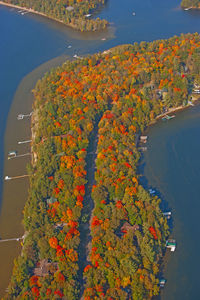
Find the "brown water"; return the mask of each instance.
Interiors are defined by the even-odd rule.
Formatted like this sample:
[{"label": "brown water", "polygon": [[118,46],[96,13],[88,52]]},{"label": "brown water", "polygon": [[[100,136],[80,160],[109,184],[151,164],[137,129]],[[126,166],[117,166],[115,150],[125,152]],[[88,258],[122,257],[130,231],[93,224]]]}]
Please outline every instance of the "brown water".
[{"label": "brown water", "polygon": [[[30,152],[30,143],[18,145],[18,141],[31,140],[30,122],[30,118],[25,118],[22,120],[17,120],[17,114],[29,114],[32,110],[33,97],[31,91],[34,87],[38,79],[42,77],[46,71],[53,67],[63,63],[67,58],[67,56],[61,56],[42,65],[25,77],[22,81],[17,90],[8,116],[6,132],[5,131],[4,166],[4,178],[7,174],[10,177],[27,174],[26,167],[27,164],[30,160],[30,156],[15,158],[8,160],[8,152],[11,151],[16,150],[18,155]],[[23,209],[28,193],[29,180],[25,176],[25,178],[16,179],[5,181],[3,188],[3,192],[2,205],[0,217],[0,238],[3,239],[21,237],[24,233],[22,222],[23,214],[22,216]],[[16,256],[20,254],[21,247],[21,243],[17,241],[10,241],[1,243],[0,252],[0,295],[5,294],[5,289],[8,283],[13,266],[13,261]]]}]

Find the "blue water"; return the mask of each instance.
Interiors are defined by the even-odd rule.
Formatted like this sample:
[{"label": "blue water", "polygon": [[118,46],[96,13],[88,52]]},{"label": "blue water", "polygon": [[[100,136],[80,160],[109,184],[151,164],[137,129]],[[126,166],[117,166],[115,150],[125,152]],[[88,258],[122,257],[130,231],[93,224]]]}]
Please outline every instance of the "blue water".
[{"label": "blue water", "polygon": [[145,152],[140,168],[145,176],[142,181],[146,187],[155,187],[163,200],[163,208],[167,208],[172,211],[173,221],[173,229],[171,236],[177,240],[177,250],[173,253],[168,251],[164,275],[167,280],[167,282],[162,294],[162,299],[179,300],[199,299],[199,292],[200,242],[199,238],[200,230],[199,220],[200,202],[200,186],[199,182],[200,174],[200,161],[199,157],[200,149],[200,141],[199,137],[200,125],[200,105],[196,106],[176,114],[176,118],[166,122],[159,121],[156,125],[152,126],[147,132],[148,136],[147,152]]},{"label": "blue water", "polygon": [[[76,54],[81,55],[102,51],[120,44],[167,38],[183,33],[200,31],[200,11],[184,11],[179,8],[179,0],[160,1],[156,0],[108,0],[104,9],[99,12],[99,16],[108,20],[111,24],[110,28],[106,31],[98,33],[80,33],[54,21],[32,14],[21,15],[17,10],[0,6],[0,137],[0,178],[3,178],[3,162],[4,136],[7,118],[15,92],[22,78],[41,64],[57,56],[66,55],[72,56]],[[181,237],[179,244],[183,243],[186,232],[190,237],[188,244],[193,242],[193,247],[183,248],[188,250],[184,252],[180,246],[170,259],[166,274],[168,281],[162,297],[166,299],[197,299],[198,282],[198,273],[199,259],[198,254],[199,246],[195,239],[198,232],[198,224],[192,222],[197,218],[198,208],[198,192],[194,193],[198,187],[198,158],[199,148],[195,146],[190,157],[191,151],[190,146],[194,138],[191,138],[191,132],[188,133],[191,120],[196,120],[192,129],[198,137],[198,112],[196,116],[196,108],[193,108],[194,112],[189,122],[181,123],[178,118],[170,123],[171,129],[165,123],[152,132],[158,132],[159,137],[155,142],[156,147],[163,150],[155,152],[149,149],[148,154],[153,153],[146,162],[146,166],[151,166],[151,172],[146,172],[149,182],[154,179],[154,186],[160,189],[170,207],[174,209],[174,233]],[[10,274],[11,267],[6,270],[0,271],[0,295],[4,291],[7,284],[1,278],[6,272]],[[163,175],[154,175],[154,165],[157,161],[160,156],[158,167]],[[0,204],[7,199],[2,199],[3,180],[0,180]],[[0,265],[7,260],[10,266],[9,253],[7,257],[0,255]],[[169,133],[164,140],[160,137],[167,127]],[[184,195],[177,194],[182,188],[184,181]],[[178,180],[182,175],[183,172],[185,181]],[[187,112],[182,115],[187,119]],[[177,206],[177,199],[182,200]],[[197,207],[194,211],[188,208]],[[0,219],[4,213],[2,208]],[[189,257],[194,258],[190,263]],[[174,129],[173,122],[177,122]],[[101,38],[107,38],[103,42]],[[196,253],[192,252],[195,247]],[[178,138],[183,134],[182,139]],[[188,136],[188,140],[183,138]],[[170,295],[169,291],[174,291]],[[73,47],[68,48],[69,44]]]}]

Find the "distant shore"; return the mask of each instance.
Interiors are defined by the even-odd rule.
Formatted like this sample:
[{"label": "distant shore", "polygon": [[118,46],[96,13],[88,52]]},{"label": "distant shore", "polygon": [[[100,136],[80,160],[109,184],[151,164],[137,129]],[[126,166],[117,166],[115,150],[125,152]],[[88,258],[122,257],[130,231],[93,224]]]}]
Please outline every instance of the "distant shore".
[{"label": "distant shore", "polygon": [[[0,1],[0,5],[1,5],[17,9],[23,10],[27,12],[42,16],[49,19],[49,20],[53,20],[62,24],[68,27],[76,30],[81,32],[81,31],[77,26],[72,24],[73,23],[66,23],[59,19],[55,18],[51,16],[49,16],[41,12],[37,11],[33,10],[35,9],[20,6],[12,4],[7,3],[2,1]],[[89,31],[85,30],[84,32],[94,32],[93,30]]]},{"label": "distant shore", "polygon": [[51,19],[63,24],[70,27],[74,27],[70,25],[65,23],[62,21],[58,19],[51,17],[50,17],[45,14],[44,13],[33,10],[33,9],[20,6],[14,5],[15,4],[11,4],[4,2],[0,1],[0,5],[3,5],[9,7],[23,10],[28,12],[31,13],[35,14],[40,15],[49,19]]}]

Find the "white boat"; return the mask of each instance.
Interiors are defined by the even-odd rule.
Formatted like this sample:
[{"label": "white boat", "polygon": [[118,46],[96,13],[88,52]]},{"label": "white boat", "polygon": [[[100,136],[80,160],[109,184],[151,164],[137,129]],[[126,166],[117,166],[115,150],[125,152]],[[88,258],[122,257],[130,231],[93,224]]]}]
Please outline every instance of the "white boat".
[{"label": "white boat", "polygon": [[69,45],[68,46],[67,48],[71,48],[73,46]]},{"label": "white boat", "polygon": [[9,151],[8,154],[10,156],[16,156],[17,154],[17,152],[15,151]]},{"label": "white boat", "polygon": [[90,17],[92,15],[90,14],[86,14],[85,17]]},{"label": "white boat", "polygon": [[160,287],[164,287],[164,286],[166,282],[166,280],[164,279],[160,279],[159,282]]},{"label": "white boat", "polygon": [[172,214],[171,211],[167,211],[169,212],[163,212],[163,216],[164,216],[168,219],[170,219]]},{"label": "white boat", "polygon": [[149,191],[150,194],[155,194],[155,190],[154,190],[150,188]]},{"label": "white boat", "polygon": [[10,180],[11,178],[12,177],[6,176],[5,175],[5,180]]},{"label": "white boat", "polygon": [[22,120],[24,116],[23,114],[19,114],[17,117],[18,120]]},{"label": "white boat", "polygon": [[100,39],[103,41],[104,41],[107,39],[105,38]]},{"label": "white boat", "polygon": [[166,241],[166,247],[169,248],[173,253],[175,251],[176,247],[176,241],[172,239],[170,239]]},{"label": "white boat", "polygon": [[134,16],[137,14],[134,12],[131,14]]}]

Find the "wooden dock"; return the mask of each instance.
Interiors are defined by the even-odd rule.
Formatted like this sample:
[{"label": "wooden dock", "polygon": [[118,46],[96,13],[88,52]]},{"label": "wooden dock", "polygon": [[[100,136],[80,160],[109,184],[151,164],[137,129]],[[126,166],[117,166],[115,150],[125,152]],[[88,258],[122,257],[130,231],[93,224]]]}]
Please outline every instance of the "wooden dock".
[{"label": "wooden dock", "polygon": [[33,112],[29,113],[31,114],[18,114],[17,119],[19,120],[23,120],[21,119],[27,118],[32,116]]},{"label": "wooden dock", "polygon": [[10,156],[9,155],[8,160],[21,157],[28,156],[32,154],[30,153],[26,153],[24,154],[12,156]]},{"label": "wooden dock", "polygon": [[19,141],[18,144],[20,144],[31,143],[33,141],[31,140],[26,140],[24,141]]},{"label": "wooden dock", "polygon": [[6,180],[10,180],[23,178],[31,176],[31,175],[26,174],[24,175],[17,176],[11,177],[7,176],[6,175],[4,179]]},{"label": "wooden dock", "polygon": [[0,243],[12,241],[18,241],[23,240],[23,237],[17,237],[19,238],[14,238],[4,239],[0,240]]}]

